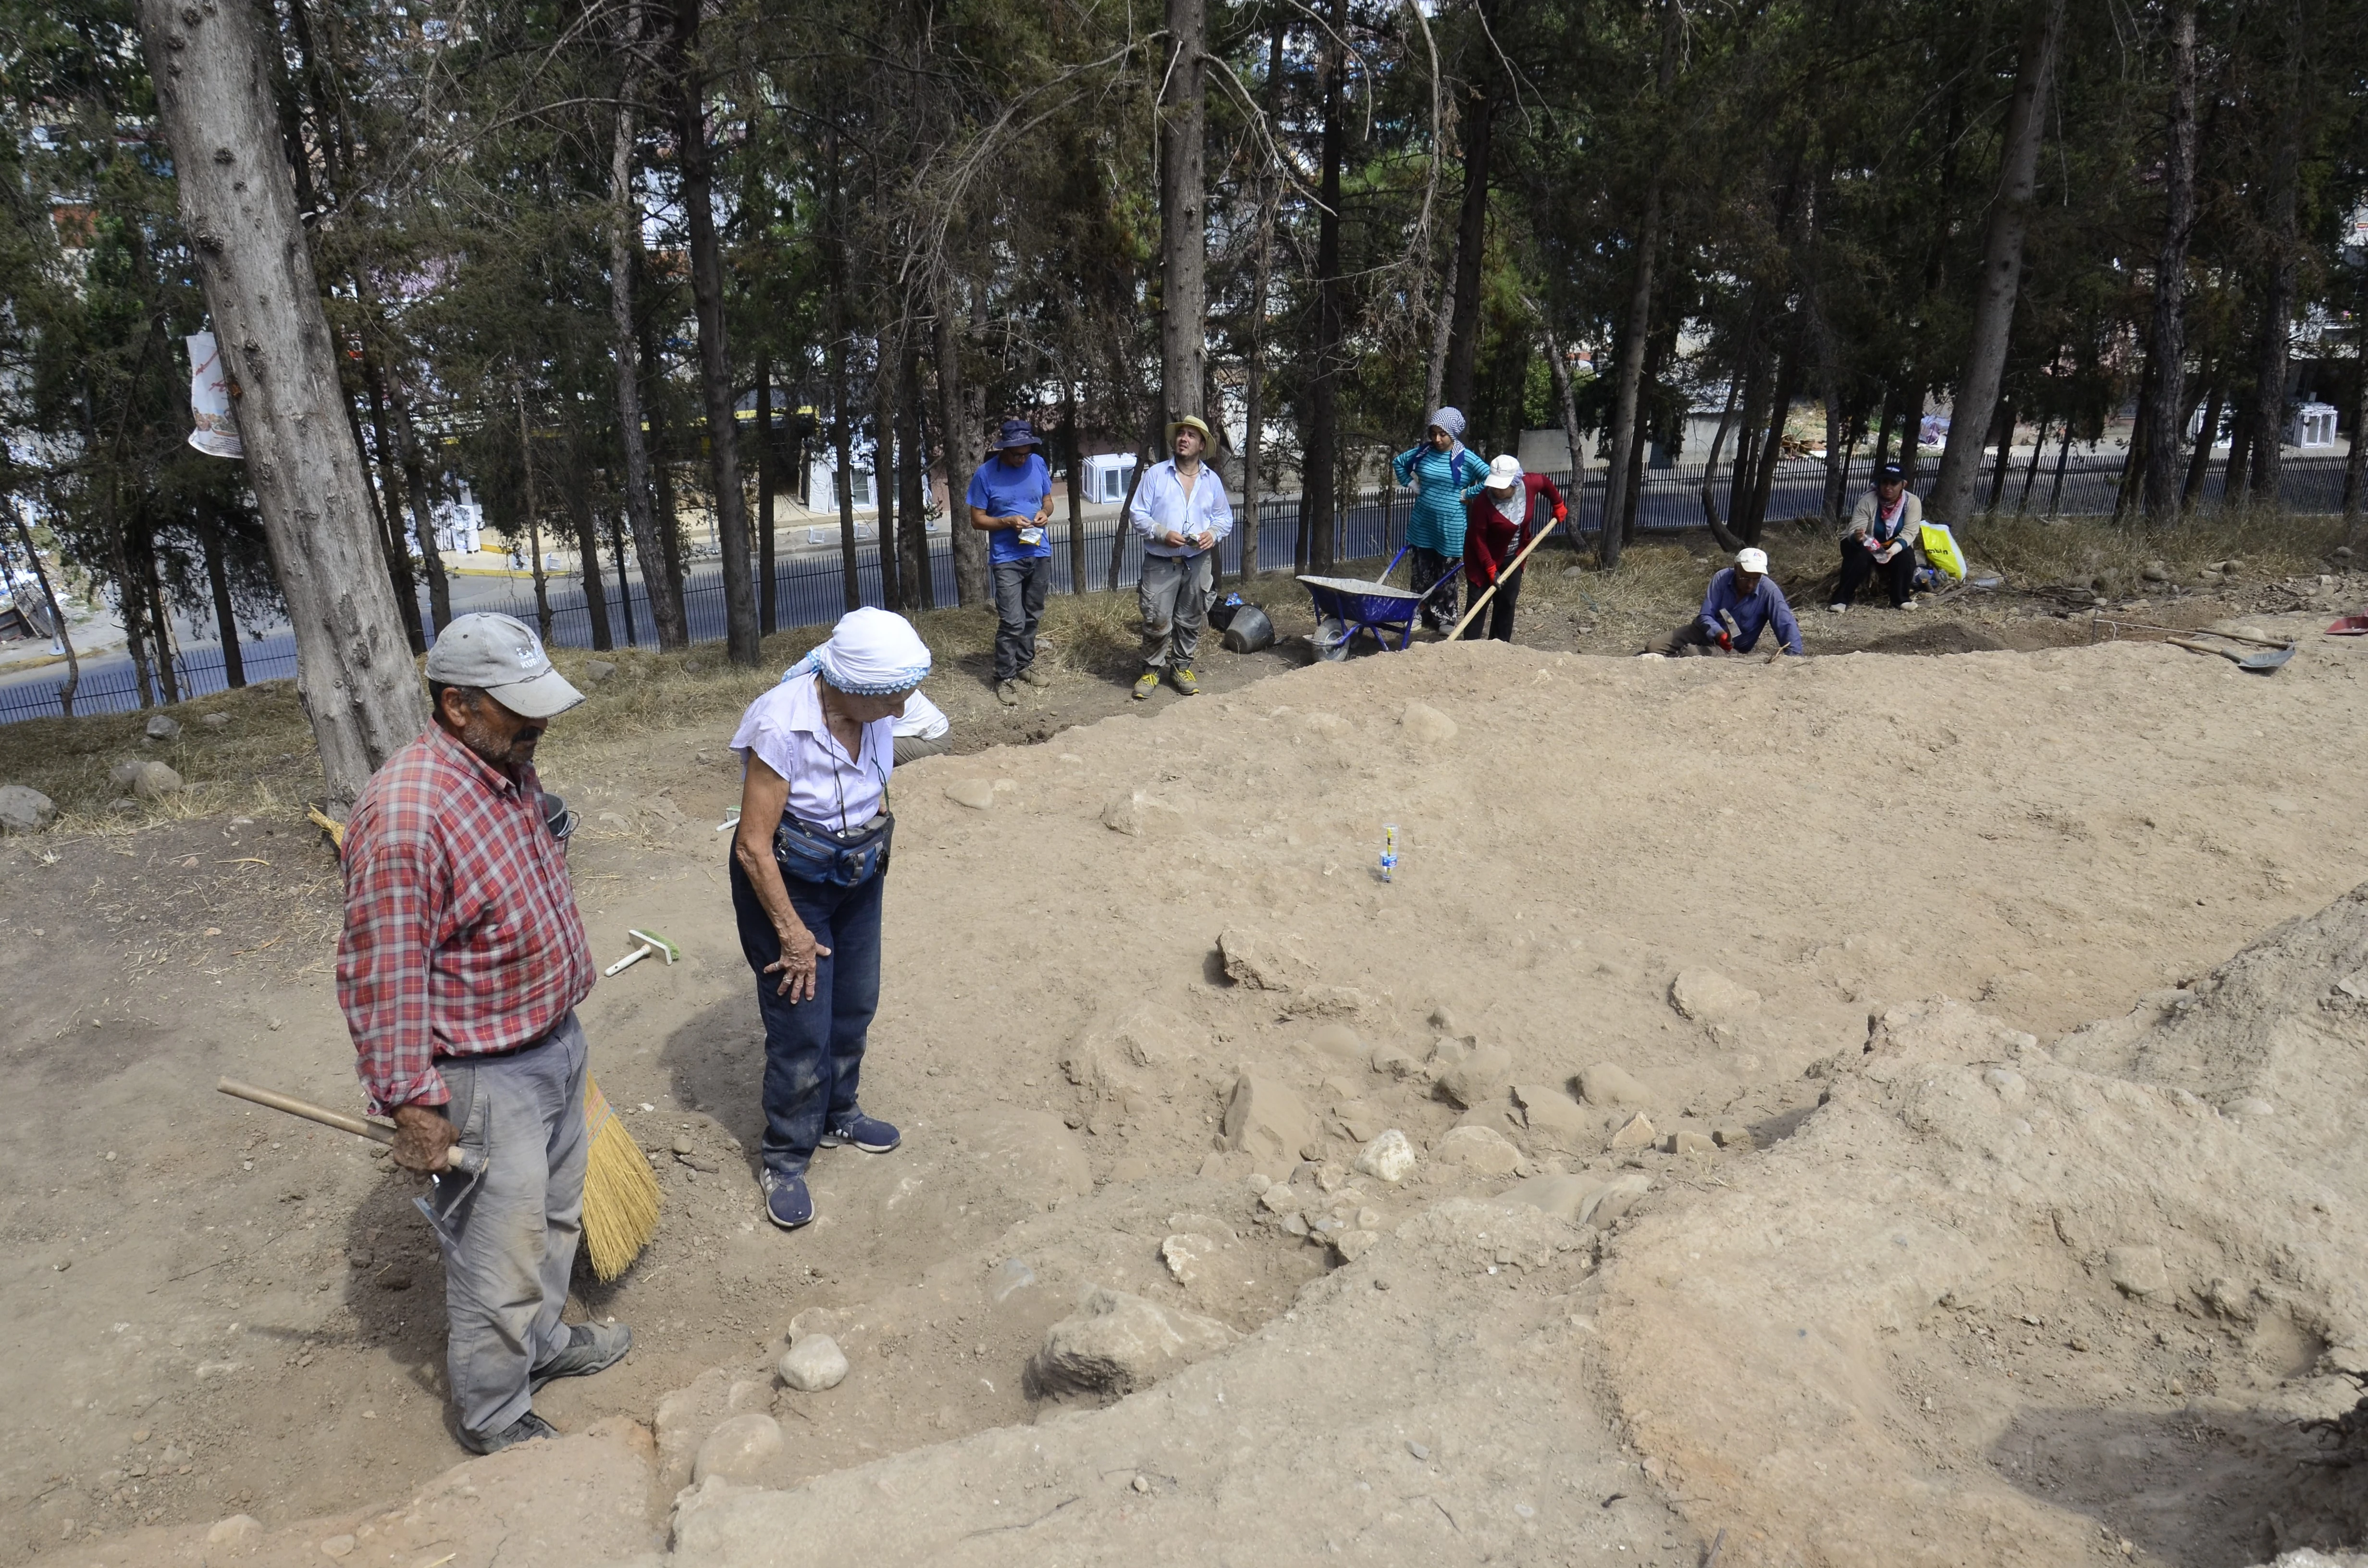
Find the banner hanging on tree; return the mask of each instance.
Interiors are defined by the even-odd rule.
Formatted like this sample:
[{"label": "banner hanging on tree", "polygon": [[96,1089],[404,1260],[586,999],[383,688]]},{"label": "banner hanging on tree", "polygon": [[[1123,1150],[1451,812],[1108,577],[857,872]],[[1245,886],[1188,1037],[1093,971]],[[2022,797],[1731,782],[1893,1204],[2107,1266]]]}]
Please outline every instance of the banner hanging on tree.
[{"label": "banner hanging on tree", "polygon": [[234,460],[243,459],[244,449],[231,402],[230,385],[213,334],[199,333],[186,338],[192,371],[190,396],[194,426],[188,443],[206,455]]}]

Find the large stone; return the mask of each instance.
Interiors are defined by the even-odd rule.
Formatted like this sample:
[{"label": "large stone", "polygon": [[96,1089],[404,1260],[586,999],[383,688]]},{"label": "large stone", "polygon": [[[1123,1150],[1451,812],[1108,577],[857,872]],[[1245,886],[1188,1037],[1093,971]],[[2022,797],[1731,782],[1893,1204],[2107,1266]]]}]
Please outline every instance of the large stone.
[{"label": "large stone", "polygon": [[1678,1012],[1689,1019],[1708,1024],[1727,1023],[1757,1007],[1760,999],[1757,993],[1747,989],[1713,970],[1696,968],[1680,971],[1671,983],[1669,1000]]},{"label": "large stone", "polygon": [[1453,1128],[1441,1137],[1432,1151],[1432,1158],[1441,1164],[1459,1166],[1485,1175],[1507,1175],[1518,1168],[1524,1159],[1520,1150],[1500,1133],[1486,1126],[1466,1125]]},{"label": "large stone", "polygon": [[0,787],[0,832],[30,833],[40,831],[54,819],[56,809],[52,801],[43,793],[28,787],[12,784]]},{"label": "large stone", "polygon": [[1226,977],[1239,985],[1254,989],[1290,993],[1314,977],[1314,965],[1277,938],[1266,934],[1236,927],[1225,930],[1218,938],[1221,960]]},{"label": "large stone", "polygon": [[2105,1256],[2108,1278],[2119,1289],[2129,1295],[2141,1297],[2157,1294],[2168,1288],[2169,1277],[2161,1250],[2156,1246],[2124,1245],[2108,1249]]},{"label": "large stone", "polygon": [[607,660],[594,659],[586,661],[583,667],[583,673],[586,681],[592,684],[605,683],[618,673],[618,665]]},{"label": "large stone", "polygon": [[1426,704],[1417,701],[1408,703],[1401,716],[1400,724],[1407,737],[1417,744],[1428,746],[1441,745],[1452,740],[1459,731],[1455,722],[1441,711]]},{"label": "large stone", "polygon": [[1643,1085],[1623,1068],[1611,1062],[1597,1062],[1584,1069],[1579,1076],[1582,1094],[1588,1104],[1602,1107],[1641,1107],[1647,1103],[1648,1096]]},{"label": "large stone", "polygon": [[716,1475],[732,1482],[749,1482],[763,1472],[783,1449],[783,1437],[780,1426],[771,1415],[754,1412],[730,1417],[718,1426],[700,1445],[693,1467],[692,1478],[695,1484]]},{"label": "large stone", "polygon": [[1101,819],[1107,827],[1131,836],[1144,837],[1174,835],[1189,828],[1192,803],[1189,798],[1178,794],[1158,795],[1138,789],[1112,800],[1106,807]]},{"label": "large stone", "polygon": [[143,733],[148,739],[155,741],[168,741],[177,738],[181,733],[181,725],[177,721],[166,714],[159,713],[151,716],[145,723]]},{"label": "large stone", "polygon": [[202,715],[199,722],[209,728],[217,731],[226,728],[232,721],[232,716],[228,712],[217,711]]},{"label": "large stone", "polygon": [[1318,1128],[1315,1119],[1296,1095],[1279,1080],[1254,1071],[1240,1074],[1228,1099],[1223,1128],[1226,1148],[1251,1155],[1257,1169],[1273,1180],[1285,1180],[1299,1162],[1320,1149]]},{"label": "large stone", "polygon": [[1170,1234],[1162,1244],[1161,1256],[1172,1277],[1178,1284],[1190,1284],[1201,1278],[1205,1271],[1205,1260],[1219,1251],[1219,1245],[1211,1236],[1191,1233]]},{"label": "large stone", "polygon": [[1617,1152],[1650,1147],[1656,1141],[1656,1131],[1648,1118],[1640,1110],[1613,1133],[1610,1146]]},{"label": "large stone", "polygon": [[1386,1129],[1387,1116],[1382,1108],[1363,1099],[1349,1099],[1336,1103],[1333,1108],[1334,1115],[1351,1138],[1361,1145],[1378,1137]]},{"label": "large stone", "polygon": [[238,1514],[218,1520],[208,1528],[205,1539],[208,1545],[235,1550],[252,1548],[264,1536],[264,1526],[251,1515]]},{"label": "large stone", "polygon": [[142,799],[156,800],[179,791],[184,788],[182,778],[176,770],[162,762],[150,761],[141,764],[138,777],[131,781],[132,793]]},{"label": "large stone", "polygon": [[830,1390],[845,1380],[848,1370],[848,1358],[829,1335],[809,1334],[799,1336],[779,1360],[777,1370],[784,1384],[797,1391],[810,1392]]},{"label": "large stone", "polygon": [[1137,1295],[1096,1286],[1087,1292],[1076,1313],[1053,1325],[1029,1367],[1029,1384],[1035,1393],[1118,1396],[1149,1385],[1164,1375],[1232,1344],[1237,1335],[1224,1323],[1194,1313],[1167,1310]]},{"label": "large stone", "polygon": [[1549,1173],[1525,1179],[1497,1195],[1502,1200],[1526,1204],[1561,1219],[1577,1221],[1583,1207],[1608,1184],[1600,1176],[1585,1174]]},{"label": "large stone", "polygon": [[1415,1150],[1403,1131],[1389,1128],[1367,1142],[1361,1149],[1355,1162],[1356,1171],[1392,1184],[1398,1183],[1413,1173],[1417,1163]]},{"label": "large stone", "polygon": [[1577,1140],[1595,1134],[1598,1119],[1563,1092],[1547,1085],[1515,1085],[1512,1096],[1521,1106],[1527,1129],[1565,1147],[1573,1147]]},{"label": "large stone", "polygon": [[1480,1045],[1464,1051],[1446,1066],[1438,1079],[1439,1088],[1455,1104],[1466,1109],[1500,1105],[1512,1073],[1512,1058],[1504,1048],[1492,1045]]},{"label": "large stone", "polygon": [[955,803],[975,811],[987,811],[995,804],[997,780],[981,778],[968,778],[954,781],[945,789],[946,797]]}]

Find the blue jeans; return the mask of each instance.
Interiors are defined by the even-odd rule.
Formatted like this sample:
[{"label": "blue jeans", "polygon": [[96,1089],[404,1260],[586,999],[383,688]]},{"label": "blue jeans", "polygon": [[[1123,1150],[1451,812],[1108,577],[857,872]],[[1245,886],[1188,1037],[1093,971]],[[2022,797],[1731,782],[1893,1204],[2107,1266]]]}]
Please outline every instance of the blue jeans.
[{"label": "blue jeans", "polygon": [[778,933],[735,856],[730,868],[734,904],[744,955],[756,972],[757,1003],[767,1035],[762,1099],[767,1126],[759,1148],[764,1167],[779,1176],[803,1175],[829,1119],[856,1108],[860,1068],[870,1023],[877,1010],[880,983],[880,933],[885,869],[852,888],[782,877],[794,910],[819,945],[833,950],[817,960],[814,995],[793,1005],[787,994],[776,994],[782,976],[763,971],[780,957]]}]

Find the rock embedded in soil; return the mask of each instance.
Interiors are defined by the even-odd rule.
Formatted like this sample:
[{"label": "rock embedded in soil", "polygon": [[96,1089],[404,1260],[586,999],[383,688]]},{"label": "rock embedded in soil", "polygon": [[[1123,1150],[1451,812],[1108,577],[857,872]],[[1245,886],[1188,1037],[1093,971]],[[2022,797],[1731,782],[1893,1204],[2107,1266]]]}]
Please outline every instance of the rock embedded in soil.
[{"label": "rock embedded in soil", "polygon": [[1104,810],[1101,819],[1106,826],[1125,835],[1140,837],[1160,836],[1180,833],[1190,826],[1192,802],[1180,795],[1161,796],[1138,789],[1112,800]]},{"label": "rock embedded in soil", "polygon": [[1320,1026],[1310,1035],[1309,1043],[1317,1051],[1328,1055],[1352,1060],[1361,1057],[1364,1049],[1354,1029],[1343,1024],[1335,1023]]},{"label": "rock embedded in soil", "polygon": [[0,831],[21,833],[37,832],[47,826],[56,814],[55,803],[46,795],[28,787],[12,784],[0,787]]},{"label": "rock embedded in soil", "polygon": [[1187,1233],[1168,1235],[1162,1244],[1161,1256],[1173,1278],[1179,1284],[1192,1284],[1204,1275],[1204,1261],[1219,1250],[1218,1244],[1209,1236],[1198,1233]]},{"label": "rock embedded in soil", "polygon": [[1368,1142],[1360,1150],[1353,1166],[1357,1171],[1391,1184],[1396,1184],[1413,1174],[1417,1162],[1411,1142],[1401,1130],[1388,1129]]},{"label": "rock embedded in soil", "polygon": [[226,727],[231,722],[231,714],[217,711],[202,715],[199,722],[211,729],[218,731]]},{"label": "rock embedded in soil", "polygon": [[130,781],[133,794],[140,799],[154,801],[179,791],[184,788],[183,778],[176,770],[162,762],[150,761],[138,764],[137,776]]},{"label": "rock embedded in soil", "polygon": [[1642,1084],[1624,1069],[1611,1062],[1597,1062],[1584,1069],[1579,1075],[1581,1092],[1588,1104],[1600,1107],[1642,1107],[1647,1103],[1647,1094]]},{"label": "rock embedded in soil", "polygon": [[1452,741],[1458,733],[1458,727],[1452,720],[1437,709],[1417,701],[1408,703],[1401,714],[1400,724],[1407,737],[1421,746],[1440,746]]},{"label": "rock embedded in soil", "polygon": [[1755,1009],[1761,999],[1757,993],[1745,988],[1718,971],[1703,968],[1682,969],[1671,982],[1669,997],[1672,1006],[1685,1018],[1708,1024],[1729,1023]]},{"label": "rock embedded in soil", "polygon": [[584,676],[588,682],[595,684],[604,683],[618,674],[618,665],[611,661],[594,659],[586,662],[583,667]]},{"label": "rock embedded in soil", "polygon": [[715,1427],[700,1445],[691,1471],[694,1484],[717,1476],[726,1481],[747,1482],[761,1474],[784,1448],[782,1430],[771,1415],[759,1413],[748,1413],[731,1417]]},{"label": "rock embedded in soil", "polygon": [[831,1336],[824,1334],[808,1334],[798,1337],[780,1359],[776,1369],[786,1386],[805,1392],[822,1392],[836,1387],[847,1377],[849,1368],[848,1358]]},{"label": "rock embedded in soil", "polygon": [[985,812],[994,805],[996,792],[995,780],[973,778],[955,780],[945,789],[946,798],[957,804],[972,810]]},{"label": "rock embedded in soil", "polygon": [[1230,1345],[1238,1337],[1225,1324],[1199,1314],[1165,1309],[1141,1296],[1098,1286],[1087,1290],[1076,1313],[1053,1325],[1029,1366],[1030,1391],[1046,1395],[1081,1394],[1118,1396],[1149,1385],[1167,1373]]},{"label": "rock embedded in soil", "polygon": [[1625,1151],[1650,1147],[1656,1141],[1656,1131],[1649,1119],[1641,1111],[1635,1114],[1614,1133],[1611,1141],[1611,1147],[1615,1151]]},{"label": "rock embedded in soil", "polygon": [[1485,1126],[1466,1126],[1456,1127],[1442,1136],[1433,1149],[1432,1158],[1441,1164],[1459,1166],[1485,1175],[1504,1175],[1512,1173],[1522,1162],[1520,1151],[1501,1134]]},{"label": "rock embedded in soil", "polygon": [[179,722],[168,715],[159,713],[150,717],[143,727],[143,733],[147,739],[156,741],[170,741],[178,737],[182,728]]},{"label": "rock embedded in soil", "polygon": [[1526,1128],[1566,1148],[1574,1146],[1576,1141],[1596,1132],[1596,1119],[1563,1092],[1549,1085],[1515,1084],[1512,1096],[1522,1108]]},{"label": "rock embedded in soil", "polygon": [[2169,1287],[2169,1277],[2162,1254],[2158,1246],[2126,1245],[2110,1248],[2105,1252],[2108,1279],[2126,1294],[2141,1297],[2157,1294]]},{"label": "rock embedded in soil", "polygon": [[1314,977],[1314,968],[1307,960],[1269,935],[1235,926],[1221,934],[1218,946],[1222,965],[1229,981],[1250,989],[1284,993],[1292,991]]},{"label": "rock embedded in soil", "polygon": [[1496,1105],[1503,1100],[1513,1070],[1510,1052],[1497,1045],[1479,1045],[1461,1053],[1447,1064],[1437,1080],[1439,1088],[1459,1108],[1471,1109]]},{"label": "rock embedded in soil", "polygon": [[1314,1118],[1293,1092],[1278,1079],[1260,1073],[1246,1072],[1237,1078],[1228,1100],[1222,1130],[1228,1148],[1250,1155],[1260,1172],[1276,1180],[1287,1179],[1306,1151],[1316,1145],[1320,1135]]}]

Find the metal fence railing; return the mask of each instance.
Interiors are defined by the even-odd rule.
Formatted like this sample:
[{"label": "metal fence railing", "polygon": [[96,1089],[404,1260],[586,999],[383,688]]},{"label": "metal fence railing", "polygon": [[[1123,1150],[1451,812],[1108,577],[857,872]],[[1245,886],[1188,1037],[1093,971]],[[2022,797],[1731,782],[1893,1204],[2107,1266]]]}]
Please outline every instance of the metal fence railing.
[{"label": "metal fence railing", "polygon": [[[2072,453],[2058,473],[2056,451],[2010,464],[1998,508],[2064,517],[2105,516],[2115,510],[2126,459],[2123,453]],[[777,558],[777,622],[783,628],[827,624],[845,609],[841,556],[833,543]],[[1404,543],[1412,495],[1398,490],[1364,490],[1350,495],[1342,508],[1333,555],[1341,562],[1386,558]],[[1639,532],[1670,532],[1702,527],[1701,463],[1645,471],[1638,509]],[[1120,516],[1087,520],[1086,574],[1088,591],[1110,585],[1112,551],[1118,551],[1117,585],[1129,588],[1138,580],[1143,551]],[[2281,501],[2297,511],[2330,512],[2341,506],[2344,459],[2289,456],[2282,465]],[[1821,514],[1826,479],[1822,460],[1780,461],[1772,477],[1766,517],[1778,522]],[[689,636],[696,642],[725,636],[726,610],[720,562],[709,559],[687,570],[684,597]],[[1259,566],[1269,572],[1289,567],[1297,543],[1300,496],[1262,497],[1259,507]],[[592,621],[582,580],[569,575],[546,584],[554,645],[590,648]],[[139,707],[138,688],[128,663],[87,672],[74,700],[76,712],[121,711]],[[620,613],[614,577],[608,577],[602,593],[616,645],[655,643],[646,587],[629,579],[630,614]],[[58,713],[61,677],[46,672],[32,681],[0,687],[0,722]],[[1552,475],[1571,503],[1572,519],[1581,535],[1600,532],[1605,493],[1604,470],[1594,467],[1575,488],[1567,473]],[[295,674],[293,635],[284,631],[244,645],[247,679],[255,682]],[[176,661],[185,696],[219,692],[224,685],[219,652],[200,649]],[[940,534],[930,538],[930,574],[935,605],[955,603],[954,564],[950,540]],[[862,603],[880,605],[882,593],[877,539],[858,539],[858,580]],[[1067,524],[1056,492],[1052,558],[1053,592],[1072,591]],[[520,585],[505,599],[478,604],[535,622],[532,591]],[[1220,572],[1238,575],[1244,536],[1239,527],[1219,548]],[[1871,483],[1871,461],[1853,462],[1845,490],[1851,501]],[[2217,503],[2226,466],[2214,464],[2205,485],[2204,502]],[[1724,514],[1732,468],[1723,463],[1713,483]],[[1991,476],[1986,470],[1978,494],[1987,502]]]}]

